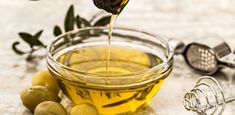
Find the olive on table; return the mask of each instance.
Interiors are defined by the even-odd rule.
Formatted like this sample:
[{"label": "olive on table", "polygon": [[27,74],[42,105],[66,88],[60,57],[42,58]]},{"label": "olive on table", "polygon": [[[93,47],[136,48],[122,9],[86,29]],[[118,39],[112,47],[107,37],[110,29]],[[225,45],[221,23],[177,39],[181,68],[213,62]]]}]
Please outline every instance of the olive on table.
[{"label": "olive on table", "polygon": [[49,71],[41,71],[37,72],[33,77],[32,79],[32,83],[33,87],[35,85],[40,85],[45,86],[50,90],[56,93],[57,94],[59,93],[60,89],[60,88],[55,78],[55,77],[52,76]]},{"label": "olive on table", "polygon": [[20,97],[22,101],[23,105],[33,112],[35,110],[36,106],[42,102],[47,101],[51,101],[60,102],[60,97],[59,99],[58,95],[53,92],[49,90],[48,89],[47,87],[43,86],[33,86],[22,90],[20,93]]},{"label": "olive on table", "polygon": [[34,112],[34,115],[67,115],[67,113],[64,107],[60,104],[56,102],[50,101],[45,101],[41,103],[36,107],[36,108]]},{"label": "olive on table", "polygon": [[87,103],[83,103],[85,104],[81,104],[74,106],[70,112],[70,115],[98,115],[98,111],[95,106],[92,106],[94,105]]}]

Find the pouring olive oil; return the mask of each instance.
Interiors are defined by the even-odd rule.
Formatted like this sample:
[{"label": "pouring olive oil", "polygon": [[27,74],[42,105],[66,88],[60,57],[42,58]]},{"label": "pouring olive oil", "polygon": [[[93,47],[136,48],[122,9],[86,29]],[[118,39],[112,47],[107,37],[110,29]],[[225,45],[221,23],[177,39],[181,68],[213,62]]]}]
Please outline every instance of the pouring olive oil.
[{"label": "pouring olive oil", "polygon": [[107,55],[106,70],[106,75],[108,78],[109,72],[110,61],[109,63],[110,59],[111,45],[112,36],[113,26],[116,19],[118,15],[112,15],[110,21],[109,27],[108,42],[108,50]]},{"label": "pouring olive oil", "polygon": [[[58,76],[59,83],[61,88],[67,97],[77,104],[86,103],[93,104],[102,115],[119,114],[127,113],[135,111],[149,101],[154,96],[161,86],[164,80],[169,74],[171,70],[171,66],[165,71],[163,72],[162,68],[158,68],[156,72],[153,68],[160,64],[162,64],[164,60],[155,53],[152,48],[131,42],[112,40],[113,24],[118,15],[129,1],[127,0],[107,0],[111,2],[104,0],[93,0],[96,6],[105,10],[113,14],[110,22],[108,36],[108,47],[106,42],[84,43],[63,49],[56,54],[55,57],[56,61],[65,66],[72,69],[71,71],[78,70],[80,71],[76,73],[63,70],[59,70],[66,78],[65,80],[61,75],[55,74],[53,75]],[[157,75],[161,79],[155,79]],[[105,39],[104,37],[99,39]],[[148,80],[153,79],[155,80]]]},{"label": "pouring olive oil", "polygon": [[112,37],[112,31],[114,23],[117,17],[121,12],[127,4],[130,1],[128,0],[93,0],[95,5],[99,8],[106,10],[108,12],[112,13],[112,15],[110,21],[109,28],[108,43],[109,43],[108,46],[107,58],[106,67],[106,76],[108,76],[109,72],[109,62],[110,54],[111,46],[110,48]]}]

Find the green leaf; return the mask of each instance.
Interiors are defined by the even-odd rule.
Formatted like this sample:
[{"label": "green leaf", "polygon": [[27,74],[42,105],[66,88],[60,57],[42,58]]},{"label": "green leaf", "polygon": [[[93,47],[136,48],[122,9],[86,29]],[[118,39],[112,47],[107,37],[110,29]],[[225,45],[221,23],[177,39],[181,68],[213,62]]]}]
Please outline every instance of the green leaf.
[{"label": "green leaf", "polygon": [[96,22],[95,22],[94,26],[105,26],[109,24],[110,22],[111,16],[106,16],[104,17],[103,17]]},{"label": "green leaf", "polygon": [[43,46],[44,47],[45,46],[39,39],[43,31],[44,30],[40,30],[39,32],[34,35],[32,39],[33,39],[33,45],[38,46]]},{"label": "green leaf", "polygon": [[62,33],[62,31],[59,26],[55,26],[54,29],[54,35],[57,36],[61,35]]},{"label": "green leaf", "polygon": [[30,47],[33,47],[33,39],[32,41],[33,36],[27,33],[25,33],[21,32],[20,34],[19,32],[19,35],[23,40],[24,41],[30,45]]},{"label": "green leaf", "polygon": [[82,27],[91,27],[91,25],[89,21],[84,18],[80,17],[79,20],[81,23]]},{"label": "green leaf", "polygon": [[45,47],[43,43],[39,40],[39,38],[41,35],[43,31],[42,29],[41,31],[40,31],[33,36],[31,34],[25,33],[23,32],[19,33],[19,35],[25,42],[29,44],[31,48],[34,46],[41,46]]},{"label": "green leaf", "polygon": [[77,28],[81,28],[82,26],[82,22],[80,20],[80,16],[78,14],[76,17],[76,24]]},{"label": "green leaf", "polygon": [[74,9],[73,5],[71,5],[68,11],[65,19],[64,26],[66,32],[73,30],[74,28],[75,19],[73,18],[75,18],[74,15]]},{"label": "green leaf", "polygon": [[21,44],[19,42],[15,42],[12,44],[12,48],[13,50],[16,54],[21,55],[25,54],[26,53],[22,51],[17,48],[17,45]]},{"label": "green leaf", "polygon": [[33,37],[35,39],[39,39],[39,38],[41,35],[43,31],[44,30],[40,30],[40,31],[36,33]]}]

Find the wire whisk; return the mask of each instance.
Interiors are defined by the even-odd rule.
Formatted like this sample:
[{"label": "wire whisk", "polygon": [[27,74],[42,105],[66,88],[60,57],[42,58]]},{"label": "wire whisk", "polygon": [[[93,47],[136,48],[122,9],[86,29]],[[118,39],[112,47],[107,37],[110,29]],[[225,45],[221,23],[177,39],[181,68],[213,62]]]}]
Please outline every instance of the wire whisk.
[{"label": "wire whisk", "polygon": [[204,76],[198,80],[192,90],[187,93],[186,94],[184,97],[184,101],[183,103],[185,108],[190,111],[197,112],[198,114],[209,115],[221,115],[223,112],[225,108],[226,103],[230,102],[235,100],[235,97],[229,98],[225,98],[224,90],[223,89],[221,85],[216,79],[209,76]]}]

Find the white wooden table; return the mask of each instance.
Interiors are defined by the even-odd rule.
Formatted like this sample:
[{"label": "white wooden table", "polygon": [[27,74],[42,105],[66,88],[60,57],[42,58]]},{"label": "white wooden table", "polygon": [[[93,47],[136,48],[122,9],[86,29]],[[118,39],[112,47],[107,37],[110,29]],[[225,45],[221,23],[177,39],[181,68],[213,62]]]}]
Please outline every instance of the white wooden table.
[{"label": "white wooden table", "polygon": [[[30,115],[30,113],[23,107],[19,98],[19,90],[31,84],[31,76],[37,71],[46,68],[46,63],[44,59],[36,64],[30,64],[25,61],[23,57],[17,56],[11,49],[11,45],[14,41],[19,40],[18,32],[28,32],[35,33],[41,29],[45,29],[42,38],[47,44],[53,39],[52,30],[54,25],[58,24],[62,26],[65,14],[70,4],[74,4],[77,12],[82,16],[89,18],[98,11],[94,6],[91,0],[42,0],[38,2],[32,2],[25,0],[0,0],[0,25],[1,29],[0,34],[0,63],[1,67],[0,72],[0,115]],[[186,43],[202,37],[211,35],[219,36],[225,40],[233,49],[235,46],[235,0],[176,0],[130,0],[129,4],[115,24],[140,29],[153,33],[168,37],[172,37],[183,40]],[[174,70],[171,75],[168,77],[160,91],[149,104],[152,109],[153,109],[152,114],[165,115],[193,115],[194,113],[185,110],[182,104],[184,94],[191,88],[195,81],[200,75],[191,72],[185,64],[183,59],[180,55],[175,58]],[[228,79],[235,77],[233,69],[226,69],[215,75],[216,78],[221,80],[226,90],[226,95],[234,95],[235,82],[233,81],[228,82]],[[224,115],[234,115],[235,111],[235,102],[227,105]],[[27,48],[27,45],[21,44],[20,48]],[[140,114],[144,114],[148,115],[152,112],[144,112]]]}]

